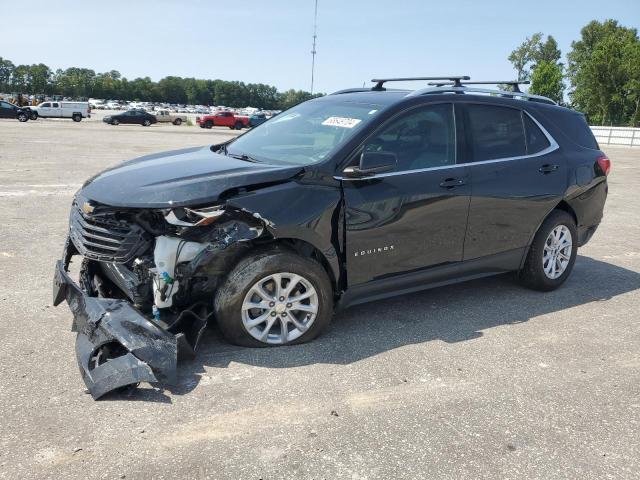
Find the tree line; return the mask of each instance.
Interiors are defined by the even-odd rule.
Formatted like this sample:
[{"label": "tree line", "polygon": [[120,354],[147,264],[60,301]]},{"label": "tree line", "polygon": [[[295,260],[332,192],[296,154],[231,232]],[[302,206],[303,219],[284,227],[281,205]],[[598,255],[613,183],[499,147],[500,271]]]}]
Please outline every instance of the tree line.
[{"label": "tree line", "polygon": [[15,65],[12,61],[0,57],[0,92],[11,93],[58,95],[75,98],[95,98],[134,101],[163,102],[178,104],[221,105],[238,108],[250,106],[270,110],[285,109],[304,101],[322,95],[292,89],[280,93],[274,86],[258,83],[246,83],[239,81],[209,80],[168,76],[156,82],[147,77],[130,80],[123,76],[116,70],[97,74],[93,69],[75,67],[53,70],[43,63],[30,65]]},{"label": "tree line", "polygon": [[[531,80],[529,92],[549,97],[557,102],[574,108],[586,114],[591,125],[640,126],[640,41],[637,30],[619,25],[616,20],[607,20],[603,22],[593,21],[582,28],[580,39],[572,42],[571,49],[566,58],[567,64],[562,62],[562,54],[554,38],[550,35],[544,39],[542,33],[536,33],[529,37],[518,47],[512,51],[508,58],[517,72],[518,80]],[[569,94],[565,97],[567,86]]]}]

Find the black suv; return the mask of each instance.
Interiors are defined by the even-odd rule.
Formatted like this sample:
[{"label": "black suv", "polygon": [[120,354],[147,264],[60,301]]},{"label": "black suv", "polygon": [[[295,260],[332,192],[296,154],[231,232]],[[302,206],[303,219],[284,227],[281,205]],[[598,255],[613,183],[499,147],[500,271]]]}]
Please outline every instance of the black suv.
[{"label": "black suv", "polygon": [[[95,398],[113,389],[143,381],[172,381],[178,356],[192,354],[207,322],[215,319],[226,339],[243,346],[289,345],[312,340],[328,326],[335,309],[377,299],[513,270],[525,286],[544,291],[558,288],[570,274],[579,248],[591,238],[602,217],[610,162],[598,146],[582,114],[553,104],[551,100],[514,91],[489,90],[466,86],[456,77],[453,84],[413,91],[387,90],[382,79],[373,89],[352,89],[305,102],[224,144],[151,155],[126,162],[90,178],[73,199],[68,240],[54,276],[54,305],[66,300],[74,314],[78,360],[87,386]],[[83,257],[78,280],[72,280],[67,269],[74,254]]]}]

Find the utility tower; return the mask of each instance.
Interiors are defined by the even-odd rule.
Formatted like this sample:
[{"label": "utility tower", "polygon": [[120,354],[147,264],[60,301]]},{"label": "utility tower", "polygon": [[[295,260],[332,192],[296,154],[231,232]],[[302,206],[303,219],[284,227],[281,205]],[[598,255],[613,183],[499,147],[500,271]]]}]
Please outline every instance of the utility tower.
[{"label": "utility tower", "polygon": [[312,55],[311,78],[311,82],[310,93],[314,94],[313,93],[314,87],[314,81],[315,59],[316,51],[317,29],[317,20],[318,0],[315,0],[314,20],[313,37],[312,49],[311,53]]}]

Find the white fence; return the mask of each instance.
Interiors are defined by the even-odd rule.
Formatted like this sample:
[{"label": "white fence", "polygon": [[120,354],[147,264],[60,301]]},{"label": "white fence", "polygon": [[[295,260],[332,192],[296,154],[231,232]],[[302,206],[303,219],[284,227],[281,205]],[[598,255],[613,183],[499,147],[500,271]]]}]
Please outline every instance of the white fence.
[{"label": "white fence", "polygon": [[617,145],[636,146],[640,147],[640,128],[622,127],[590,126],[591,129],[600,145]]}]

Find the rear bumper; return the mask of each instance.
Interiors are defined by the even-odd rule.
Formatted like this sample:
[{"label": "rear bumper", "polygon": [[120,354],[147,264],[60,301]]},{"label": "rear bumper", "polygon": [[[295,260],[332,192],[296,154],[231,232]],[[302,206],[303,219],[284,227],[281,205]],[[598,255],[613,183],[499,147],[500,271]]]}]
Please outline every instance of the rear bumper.
[{"label": "rear bumper", "polygon": [[[60,260],[56,265],[53,282],[53,304],[57,307],[63,300],[67,302],[74,316],[72,331],[77,332],[76,347],[76,355],[82,377],[91,395],[96,399],[108,392],[124,386],[141,382],[150,382],[175,383],[178,352],[179,335],[172,334],[146,318],[125,300],[92,297],[87,295],[67,274],[64,261]],[[92,359],[101,347],[114,342],[125,348],[126,353],[96,366],[96,362]]]}]

